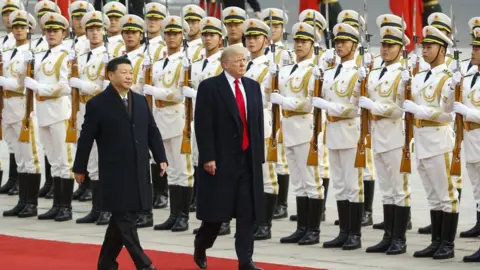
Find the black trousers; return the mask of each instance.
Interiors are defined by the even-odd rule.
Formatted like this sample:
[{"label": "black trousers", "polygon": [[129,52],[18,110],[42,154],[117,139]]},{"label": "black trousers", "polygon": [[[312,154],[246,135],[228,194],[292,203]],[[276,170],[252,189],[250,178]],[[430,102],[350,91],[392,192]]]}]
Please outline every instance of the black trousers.
[{"label": "black trousers", "polygon": [[151,260],[146,255],[141,247],[136,227],[136,218],[137,216],[135,212],[113,212],[106,232],[103,244],[100,253],[98,264],[98,270],[115,270],[119,268],[116,259],[124,246],[125,246],[137,269],[147,268],[152,264]]},{"label": "black trousers", "polygon": [[[254,244],[253,232],[254,228],[254,211],[253,196],[252,175],[249,163],[247,158],[248,154],[243,154],[239,166],[242,172],[237,180],[237,185],[235,197],[235,211],[236,223],[235,248],[239,264],[244,264],[249,263],[252,259]],[[196,235],[194,243],[196,249],[205,250],[212,247],[216,239],[221,226],[222,222],[202,222],[202,223]]]},{"label": "black trousers", "polygon": [[[152,0],[146,0],[148,1],[142,0],[128,0],[129,3],[128,12],[130,14],[136,15],[143,19],[144,18],[143,13],[144,6],[146,3],[152,2]],[[95,10],[100,11],[102,11],[103,6],[109,1],[107,0],[95,0],[94,2],[94,6]],[[118,2],[120,2],[125,5],[127,5],[126,4],[125,0],[121,0]]]}]

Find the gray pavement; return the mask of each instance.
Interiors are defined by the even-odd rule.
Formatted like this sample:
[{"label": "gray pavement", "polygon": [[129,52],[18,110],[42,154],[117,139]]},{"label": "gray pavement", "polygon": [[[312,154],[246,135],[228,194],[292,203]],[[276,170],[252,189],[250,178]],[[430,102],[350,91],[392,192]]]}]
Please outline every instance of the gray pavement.
[{"label": "gray pavement", "polygon": [[[456,237],[456,258],[450,260],[436,261],[429,259],[416,259],[412,257],[413,252],[429,245],[430,236],[418,235],[416,231],[418,227],[429,224],[429,216],[425,193],[418,175],[414,173],[411,178],[412,188],[412,220],[414,228],[407,233],[408,250],[406,254],[395,256],[389,256],[381,254],[365,254],[365,248],[375,244],[381,239],[383,232],[369,227],[362,230],[363,249],[354,251],[344,251],[336,249],[323,249],[321,245],[305,246],[279,244],[279,238],[290,234],[295,228],[295,223],[286,220],[274,221],[273,226],[273,239],[266,241],[259,241],[255,243],[256,248],[254,259],[262,262],[342,270],[363,269],[478,269],[479,264],[466,264],[460,261],[464,255],[468,255],[477,250],[480,245],[480,238],[467,240]],[[40,221],[35,218],[24,219],[0,217],[0,233],[9,235],[71,242],[101,244],[103,239],[106,227],[91,225],[77,225],[72,221],[60,223],[51,221]],[[161,232],[154,231],[150,228],[140,229],[139,234],[143,246],[148,249],[190,254],[193,250],[193,237],[191,231],[200,225],[193,215],[190,224],[190,231],[183,233]],[[475,223],[475,204],[472,197],[471,186],[466,178],[461,205],[461,212],[458,232],[468,229]],[[332,239],[338,234],[338,228],[332,224],[337,217],[333,190],[328,196],[327,211],[327,221],[321,225],[321,243]],[[209,256],[229,258],[235,258],[234,243],[233,235],[218,237],[213,248],[207,252]],[[0,198],[0,212],[8,209],[16,204],[17,198],[3,194]],[[90,208],[90,203],[74,202],[74,219],[78,218],[87,213]],[[374,206],[374,221],[379,222],[382,218],[381,197],[377,187]],[[0,143],[0,156],[4,170],[4,180],[8,174],[8,155],[4,144]],[[154,210],[155,223],[161,223],[168,217],[168,210]],[[41,214],[51,206],[52,200],[40,199],[39,205]],[[290,195],[289,202],[290,215],[295,212],[295,198]]]}]

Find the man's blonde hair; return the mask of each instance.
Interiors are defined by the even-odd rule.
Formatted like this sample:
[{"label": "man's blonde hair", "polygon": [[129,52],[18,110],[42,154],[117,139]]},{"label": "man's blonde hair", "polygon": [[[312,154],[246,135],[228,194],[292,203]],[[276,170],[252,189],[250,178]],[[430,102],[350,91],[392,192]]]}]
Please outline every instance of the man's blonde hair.
[{"label": "man's blonde hair", "polygon": [[243,46],[235,45],[231,45],[233,46],[229,46],[223,49],[220,60],[222,64],[228,61],[233,55],[237,54],[241,54],[246,55],[246,50]]}]

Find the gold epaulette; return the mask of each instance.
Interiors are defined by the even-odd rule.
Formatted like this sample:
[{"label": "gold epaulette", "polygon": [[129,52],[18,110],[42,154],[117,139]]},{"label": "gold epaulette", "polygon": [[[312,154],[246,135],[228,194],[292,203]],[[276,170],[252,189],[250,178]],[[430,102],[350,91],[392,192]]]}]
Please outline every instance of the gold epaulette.
[{"label": "gold epaulette", "polygon": [[448,69],[444,69],[443,72],[444,73],[450,76],[451,78],[453,75],[453,73]]},{"label": "gold epaulette", "polygon": [[309,67],[315,67],[315,66],[312,62],[311,64],[310,62]]},{"label": "gold epaulette", "polygon": [[[192,61],[192,63],[200,62],[204,59],[202,58],[198,59],[194,60],[196,61]],[[162,59],[163,59],[163,58],[162,57]],[[161,60],[161,59],[160,58],[160,60]]]}]

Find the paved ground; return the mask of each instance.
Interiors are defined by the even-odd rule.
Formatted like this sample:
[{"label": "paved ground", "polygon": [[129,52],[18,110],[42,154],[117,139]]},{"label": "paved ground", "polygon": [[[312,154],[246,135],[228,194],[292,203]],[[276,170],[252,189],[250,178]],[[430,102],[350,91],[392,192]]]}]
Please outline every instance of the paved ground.
[{"label": "paved ground", "polygon": [[[480,244],[480,239],[467,240],[457,238],[456,245],[456,258],[440,262],[429,259],[416,259],[412,257],[413,252],[425,247],[429,242],[430,237],[418,235],[415,230],[420,226],[428,224],[429,220],[428,209],[425,199],[425,194],[417,173],[412,176],[412,216],[414,229],[407,234],[408,242],[408,249],[407,254],[394,257],[376,254],[365,254],[365,248],[376,243],[380,240],[383,232],[369,228],[363,228],[363,249],[354,251],[347,251],[324,249],[319,245],[305,247],[280,244],[278,239],[294,231],[295,223],[286,220],[274,221],[273,240],[256,242],[255,260],[259,261],[293,265],[344,270],[360,269],[478,269],[479,265],[469,265],[461,262],[462,257],[472,253],[477,250]],[[0,217],[0,233],[10,235],[62,241],[101,244],[106,227],[91,225],[77,225],[73,221],[61,223],[46,221],[39,221],[34,218],[29,219],[7,218]],[[190,231],[185,233],[155,232],[149,228],[139,230],[142,243],[145,248],[166,251],[182,253],[191,253],[193,240],[192,229],[197,227],[199,223],[193,216],[190,225]],[[472,198],[470,182],[466,180],[464,187],[464,195],[462,199],[459,231],[468,229],[473,225],[475,218],[475,204]],[[333,193],[329,193],[327,208],[327,221],[321,225],[321,242],[330,240],[337,235],[338,229],[332,224],[337,215]],[[208,251],[208,256],[235,258],[233,235],[218,238],[214,248]],[[0,212],[8,209],[15,205],[17,199],[3,194],[0,198]],[[74,202],[74,219],[83,216],[89,209],[89,203]],[[380,195],[377,189],[374,207],[374,220],[379,222],[382,218]],[[168,217],[168,210],[154,210],[155,223],[163,222]],[[40,199],[40,213],[45,211],[51,206],[52,200]],[[8,158],[3,145],[0,154],[4,169],[8,168]],[[294,197],[289,197],[289,208],[292,214],[295,210],[295,202]],[[4,175],[8,175],[8,171],[4,171]]]}]

